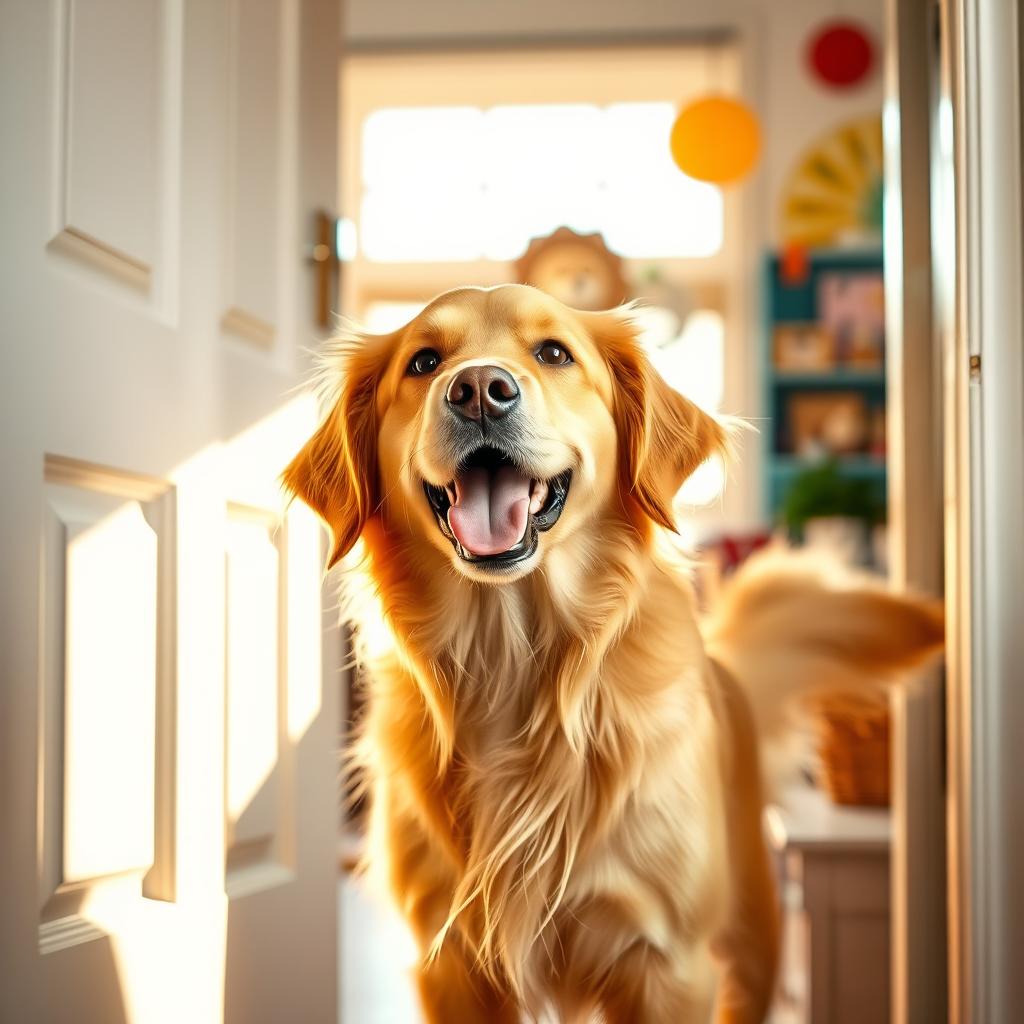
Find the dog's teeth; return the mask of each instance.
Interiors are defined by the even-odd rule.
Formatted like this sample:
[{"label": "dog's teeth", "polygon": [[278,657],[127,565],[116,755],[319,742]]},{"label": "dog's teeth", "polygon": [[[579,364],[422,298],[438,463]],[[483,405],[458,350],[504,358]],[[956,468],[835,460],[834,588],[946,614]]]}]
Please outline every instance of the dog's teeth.
[{"label": "dog's teeth", "polygon": [[530,514],[535,514],[539,512],[543,506],[548,494],[548,486],[546,482],[542,481],[534,481],[531,490],[529,510]]},{"label": "dog's teeth", "polygon": [[452,484],[445,485],[445,490],[451,505],[455,505],[457,501],[457,497],[455,489]]}]

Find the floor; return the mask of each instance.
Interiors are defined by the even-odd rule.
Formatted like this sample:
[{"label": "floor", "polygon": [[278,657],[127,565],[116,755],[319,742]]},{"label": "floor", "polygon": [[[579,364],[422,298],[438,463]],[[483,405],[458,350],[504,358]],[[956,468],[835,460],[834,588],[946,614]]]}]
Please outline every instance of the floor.
[{"label": "floor", "polygon": [[349,875],[343,874],[339,886],[339,916],[340,920],[339,967],[340,973],[339,1024],[422,1024],[410,971],[417,955],[413,940],[395,911],[384,903],[376,901]]},{"label": "floor", "polygon": [[[411,976],[411,969],[416,957],[415,945],[401,920],[391,907],[373,899],[349,874],[343,874],[338,889],[340,928],[339,968],[340,972],[339,1024],[423,1024]],[[791,1009],[776,1006],[769,1024],[793,1024],[802,1018]]]}]

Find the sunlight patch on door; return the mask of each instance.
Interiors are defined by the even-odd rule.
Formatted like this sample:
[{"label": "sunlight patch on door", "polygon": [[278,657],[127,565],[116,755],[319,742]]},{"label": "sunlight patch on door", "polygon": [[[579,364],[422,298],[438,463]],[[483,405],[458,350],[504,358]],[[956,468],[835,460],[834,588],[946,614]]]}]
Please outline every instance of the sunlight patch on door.
[{"label": "sunlight patch on door", "polygon": [[230,843],[255,831],[265,835],[274,831],[274,811],[278,797],[275,779],[270,778],[278,760],[279,730],[279,554],[269,532],[273,525],[237,514],[229,516],[226,541],[226,799]]}]

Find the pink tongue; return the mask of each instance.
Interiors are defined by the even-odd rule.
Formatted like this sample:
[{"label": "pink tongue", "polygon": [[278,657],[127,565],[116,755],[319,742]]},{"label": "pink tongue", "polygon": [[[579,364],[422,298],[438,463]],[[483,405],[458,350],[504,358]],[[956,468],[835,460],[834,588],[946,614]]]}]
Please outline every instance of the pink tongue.
[{"label": "pink tongue", "polygon": [[511,467],[505,465],[492,474],[485,468],[473,468],[462,473],[455,479],[456,501],[449,511],[448,518],[450,528],[462,546],[472,554],[484,556],[505,552],[517,544],[524,534],[528,517],[530,480]]}]

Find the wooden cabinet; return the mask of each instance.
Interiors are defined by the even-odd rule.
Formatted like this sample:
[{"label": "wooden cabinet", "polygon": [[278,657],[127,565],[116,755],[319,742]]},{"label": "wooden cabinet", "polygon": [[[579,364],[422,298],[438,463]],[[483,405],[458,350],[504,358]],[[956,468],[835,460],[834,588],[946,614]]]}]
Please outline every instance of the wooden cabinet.
[{"label": "wooden cabinet", "polygon": [[768,808],[766,823],[779,868],[785,930],[777,1000],[772,1024],[887,1024],[890,1019],[890,815],[886,809],[837,807],[820,791],[805,787],[787,790],[779,804]]}]

